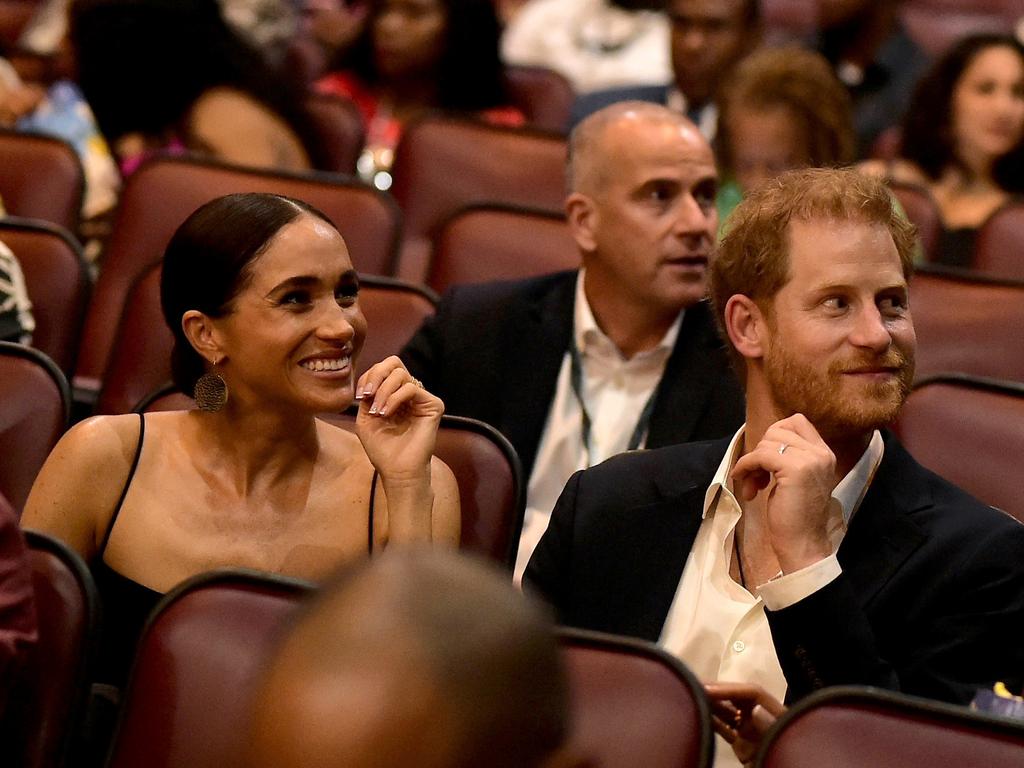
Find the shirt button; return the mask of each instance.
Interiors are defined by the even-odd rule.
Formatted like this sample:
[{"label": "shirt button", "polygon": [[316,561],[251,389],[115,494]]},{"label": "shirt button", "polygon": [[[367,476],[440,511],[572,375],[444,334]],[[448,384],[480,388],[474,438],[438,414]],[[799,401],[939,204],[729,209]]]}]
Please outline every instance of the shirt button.
[{"label": "shirt button", "polygon": [[732,644],[732,648],[735,653],[741,653],[745,650],[746,646],[744,642],[739,639]]}]

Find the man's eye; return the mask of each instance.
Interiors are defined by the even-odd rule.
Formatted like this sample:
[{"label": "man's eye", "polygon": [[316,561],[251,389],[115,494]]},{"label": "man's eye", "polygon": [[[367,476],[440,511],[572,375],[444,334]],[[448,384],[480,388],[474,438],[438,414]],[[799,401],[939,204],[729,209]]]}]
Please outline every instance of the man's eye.
[{"label": "man's eye", "polygon": [[840,311],[845,309],[848,307],[848,303],[844,297],[834,296],[824,300],[823,305],[828,309],[836,311]]},{"label": "man's eye", "polygon": [[304,291],[289,291],[281,297],[279,303],[282,305],[300,305],[308,303],[309,299],[309,294]]},{"label": "man's eye", "polygon": [[879,307],[882,312],[889,313],[900,313],[907,308],[907,303],[905,299],[901,297],[885,297],[880,302]]}]

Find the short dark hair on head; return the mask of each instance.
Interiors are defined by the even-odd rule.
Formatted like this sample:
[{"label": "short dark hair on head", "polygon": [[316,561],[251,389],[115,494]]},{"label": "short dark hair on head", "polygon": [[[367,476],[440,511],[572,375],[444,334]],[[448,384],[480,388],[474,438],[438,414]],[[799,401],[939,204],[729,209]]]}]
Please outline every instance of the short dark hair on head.
[{"label": "short dark hair on head", "polygon": [[731,296],[741,294],[761,304],[770,301],[789,279],[789,225],[791,221],[827,221],[861,223],[884,226],[893,238],[905,277],[909,279],[913,271],[913,256],[916,240],[916,229],[895,205],[892,195],[884,182],[851,169],[802,169],[783,173],[749,194],[734,210],[711,267],[710,292],[720,330],[733,355],[733,362],[742,378],[744,363],[733,347],[725,330],[724,309]]},{"label": "short dark hair on head", "polygon": [[265,250],[280,230],[305,213],[334,226],[327,216],[307,203],[287,197],[264,193],[242,193],[219,197],[203,205],[189,216],[174,233],[164,254],[160,287],[163,315],[174,337],[171,365],[173,381],[183,392],[191,393],[197,380],[206,370],[206,362],[193,348],[180,325],[185,311],[197,310],[211,317],[221,317],[229,312],[231,302],[244,287],[250,275],[251,265]]},{"label": "short dark hair on head", "polygon": [[[953,126],[953,95],[958,81],[978,55],[991,48],[1006,48],[1015,52],[1024,64],[1024,46],[1012,35],[980,34],[963,38],[938,60],[919,82],[907,109],[902,128],[902,156],[918,165],[928,177],[936,181],[946,169],[953,165],[964,166],[958,155]],[[1005,191],[1024,192],[1024,137],[1014,148],[996,160],[993,169],[994,179]]]},{"label": "short dark hair on head", "polygon": [[[438,108],[453,111],[478,111],[508,104],[508,96],[499,49],[501,26],[492,0],[438,0],[445,14],[445,27],[440,58],[435,78],[438,89]],[[381,0],[371,2],[370,17],[359,37],[332,65],[333,69],[352,70],[364,83],[379,84],[380,77],[374,62],[373,35],[373,21],[385,5]]]}]

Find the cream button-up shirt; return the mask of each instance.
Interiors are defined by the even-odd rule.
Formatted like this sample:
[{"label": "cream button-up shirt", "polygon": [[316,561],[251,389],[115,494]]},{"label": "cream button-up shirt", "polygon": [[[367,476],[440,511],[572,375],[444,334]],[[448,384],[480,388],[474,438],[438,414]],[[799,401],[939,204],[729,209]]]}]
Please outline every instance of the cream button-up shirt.
[{"label": "cream button-up shirt", "polygon": [[[806,568],[774,579],[751,592],[732,579],[729,568],[733,554],[735,529],[742,513],[729,474],[741,454],[744,431],[742,426],[733,438],[705,496],[703,517],[658,643],[669,652],[683,660],[702,683],[717,681],[756,683],[781,702],[788,688],[774,646],[765,610],[780,610],[804,599],[834,580],[842,572],[836,556],[850,520],[860,503],[883,456],[884,443],[877,429],[860,460],[833,491],[828,524],[832,555]],[[715,768],[740,765],[728,743],[717,737]]]}]

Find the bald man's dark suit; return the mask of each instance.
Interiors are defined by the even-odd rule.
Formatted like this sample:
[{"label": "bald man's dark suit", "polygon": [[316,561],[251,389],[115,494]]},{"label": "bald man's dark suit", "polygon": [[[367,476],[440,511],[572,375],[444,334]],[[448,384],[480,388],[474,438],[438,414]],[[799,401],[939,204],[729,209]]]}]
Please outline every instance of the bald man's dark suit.
[{"label": "bald man's dark suit", "polygon": [[[572,339],[577,271],[568,271],[533,279],[463,286],[451,289],[442,300],[435,317],[427,321],[400,354],[412,374],[423,381],[425,387],[444,401],[447,413],[476,418],[489,423],[507,436],[521,458],[525,479],[530,476],[565,355]],[[709,304],[702,302],[686,310],[678,338],[658,386],[646,444],[651,447],[721,437],[734,431],[743,420],[743,392],[730,368],[727,354],[716,332]]]},{"label": "bald man's dark suit", "polygon": [[[976,690],[1000,679],[1020,691],[1024,665],[1024,525],[982,503],[918,465],[893,436],[886,433],[884,458],[838,552],[843,575],[811,596],[781,611],[766,611],[779,660],[789,686],[787,701],[827,685],[864,683],[951,702],[968,702]],[[564,624],[658,641],[701,521],[705,493],[726,451],[728,440],[624,454],[576,475],[568,483],[526,571],[524,585],[548,598]]]}]

